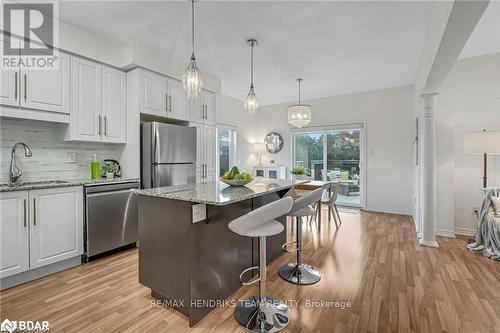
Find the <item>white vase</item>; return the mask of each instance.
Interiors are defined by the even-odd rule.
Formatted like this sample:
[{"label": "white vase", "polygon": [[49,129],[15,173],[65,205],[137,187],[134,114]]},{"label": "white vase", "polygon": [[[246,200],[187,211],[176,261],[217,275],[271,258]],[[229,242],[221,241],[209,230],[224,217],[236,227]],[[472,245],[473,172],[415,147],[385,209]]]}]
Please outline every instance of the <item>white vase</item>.
[{"label": "white vase", "polygon": [[106,178],[109,179],[113,179],[114,177],[114,173],[112,172],[108,172],[110,173],[106,173]]}]

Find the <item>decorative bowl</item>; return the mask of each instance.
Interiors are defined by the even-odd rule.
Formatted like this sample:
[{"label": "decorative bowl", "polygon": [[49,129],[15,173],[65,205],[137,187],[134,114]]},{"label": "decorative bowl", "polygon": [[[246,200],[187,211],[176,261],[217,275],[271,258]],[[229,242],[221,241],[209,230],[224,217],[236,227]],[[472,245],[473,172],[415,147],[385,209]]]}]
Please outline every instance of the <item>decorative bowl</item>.
[{"label": "decorative bowl", "polygon": [[224,179],[220,178],[220,181],[231,186],[239,187],[244,186],[249,183],[253,181],[253,179],[247,180],[242,179],[236,180],[232,180]]}]

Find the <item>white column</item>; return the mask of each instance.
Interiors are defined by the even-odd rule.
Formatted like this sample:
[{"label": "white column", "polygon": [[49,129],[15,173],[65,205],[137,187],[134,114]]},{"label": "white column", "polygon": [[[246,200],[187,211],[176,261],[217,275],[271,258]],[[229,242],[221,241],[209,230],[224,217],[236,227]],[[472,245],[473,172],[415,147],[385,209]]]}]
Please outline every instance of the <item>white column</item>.
[{"label": "white column", "polygon": [[435,235],[435,146],[434,139],[435,135],[434,116],[434,101],[437,93],[422,94],[421,96],[423,103],[422,153],[422,178],[421,182],[422,200],[421,209],[422,207],[421,220],[421,238],[419,241],[421,245],[435,247],[439,247]]}]

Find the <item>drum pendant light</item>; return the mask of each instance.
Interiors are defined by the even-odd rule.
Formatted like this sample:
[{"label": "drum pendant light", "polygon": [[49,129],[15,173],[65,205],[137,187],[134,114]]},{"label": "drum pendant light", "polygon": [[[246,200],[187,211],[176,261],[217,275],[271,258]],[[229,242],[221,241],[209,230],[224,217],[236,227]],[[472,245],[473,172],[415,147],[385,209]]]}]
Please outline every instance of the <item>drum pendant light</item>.
[{"label": "drum pendant light", "polygon": [[302,78],[295,79],[298,83],[299,89],[299,95],[298,104],[288,106],[288,123],[297,128],[301,128],[311,122],[312,116],[312,107],[309,105],[301,104],[301,85]]}]

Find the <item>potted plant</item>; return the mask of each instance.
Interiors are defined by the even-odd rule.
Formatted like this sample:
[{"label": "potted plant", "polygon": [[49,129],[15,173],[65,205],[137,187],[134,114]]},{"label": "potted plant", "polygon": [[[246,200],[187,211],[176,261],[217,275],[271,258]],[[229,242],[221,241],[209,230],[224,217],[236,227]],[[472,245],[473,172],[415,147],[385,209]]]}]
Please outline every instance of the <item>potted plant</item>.
[{"label": "potted plant", "polygon": [[118,168],[116,164],[112,163],[104,163],[103,165],[103,169],[106,174],[106,178],[109,179],[113,179],[115,174],[118,170]]},{"label": "potted plant", "polygon": [[292,178],[297,179],[302,179],[306,173],[306,169],[303,167],[296,167],[291,169]]}]

